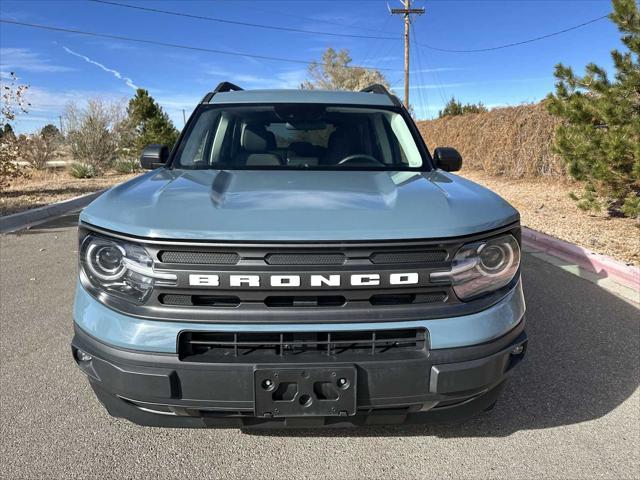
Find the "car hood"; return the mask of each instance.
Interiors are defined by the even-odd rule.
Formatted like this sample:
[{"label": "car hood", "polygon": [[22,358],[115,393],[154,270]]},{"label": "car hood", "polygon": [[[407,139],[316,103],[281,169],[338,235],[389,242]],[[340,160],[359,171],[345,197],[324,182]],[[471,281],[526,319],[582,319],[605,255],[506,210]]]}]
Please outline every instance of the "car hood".
[{"label": "car hood", "polygon": [[443,171],[419,172],[365,171],[173,170],[163,168],[149,172],[109,190],[84,209],[80,217],[83,222],[118,232],[150,238],[252,241],[371,240],[442,238],[479,233],[509,224],[519,219],[519,213],[498,195],[468,180]]}]

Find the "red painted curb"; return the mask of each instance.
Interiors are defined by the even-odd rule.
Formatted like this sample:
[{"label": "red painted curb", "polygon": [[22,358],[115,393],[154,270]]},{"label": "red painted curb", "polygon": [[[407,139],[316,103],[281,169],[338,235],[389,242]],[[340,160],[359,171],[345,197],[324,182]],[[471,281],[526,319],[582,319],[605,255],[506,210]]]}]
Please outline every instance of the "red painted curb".
[{"label": "red painted curb", "polygon": [[543,252],[578,265],[586,270],[611,279],[618,283],[622,284],[640,292],[640,268],[627,265],[610,257],[596,253],[587,249],[528,228],[522,227],[522,241],[530,246]]}]

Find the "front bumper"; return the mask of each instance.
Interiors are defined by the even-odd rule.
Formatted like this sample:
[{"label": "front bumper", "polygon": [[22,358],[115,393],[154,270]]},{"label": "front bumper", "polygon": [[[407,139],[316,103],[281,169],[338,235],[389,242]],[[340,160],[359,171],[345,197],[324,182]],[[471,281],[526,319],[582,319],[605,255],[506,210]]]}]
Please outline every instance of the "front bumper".
[{"label": "front bumper", "polygon": [[280,332],[284,331],[315,332],[338,330],[349,331],[360,330],[383,330],[413,328],[425,328],[429,333],[429,342],[430,350],[436,350],[472,346],[492,341],[511,331],[523,318],[525,311],[525,304],[521,281],[499,301],[488,308],[472,314],[442,318],[431,318],[414,321],[404,321],[377,319],[368,322],[288,323],[236,323],[168,321],[125,315],[109,308],[92,297],[78,281],[77,285],[73,312],[75,324],[85,332],[105,344],[127,350],[172,354],[176,353],[176,342],[179,332],[196,328],[201,331],[218,332]]},{"label": "front bumper", "polygon": [[[170,427],[242,427],[338,426],[445,421],[468,417],[491,406],[495,401],[507,376],[525,355],[527,340],[523,319],[506,334],[489,342],[467,347],[431,350],[423,357],[408,357],[393,360],[364,359],[347,363],[329,363],[333,367],[354,367],[357,373],[356,410],[354,416],[312,416],[277,418],[257,417],[255,411],[254,372],[259,368],[279,368],[283,364],[225,363],[205,363],[183,362],[175,354],[145,353],[108,346],[77,327],[72,344],[73,354],[80,368],[88,375],[91,386],[111,415],[126,418],[140,425]],[[309,368],[329,365],[325,362],[310,364],[289,363],[287,367]],[[79,351],[91,356],[90,360],[81,361]]]}]

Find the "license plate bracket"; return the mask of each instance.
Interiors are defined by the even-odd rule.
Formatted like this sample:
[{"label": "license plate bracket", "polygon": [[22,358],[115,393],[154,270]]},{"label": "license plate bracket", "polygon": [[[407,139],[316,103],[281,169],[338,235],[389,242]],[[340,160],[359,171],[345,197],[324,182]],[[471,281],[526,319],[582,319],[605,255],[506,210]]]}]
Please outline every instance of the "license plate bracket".
[{"label": "license plate bracket", "polygon": [[355,415],[356,409],[356,386],[357,374],[355,366],[327,367],[312,366],[307,368],[257,368],[254,372],[255,415],[263,418],[288,417],[319,416],[348,416]]}]

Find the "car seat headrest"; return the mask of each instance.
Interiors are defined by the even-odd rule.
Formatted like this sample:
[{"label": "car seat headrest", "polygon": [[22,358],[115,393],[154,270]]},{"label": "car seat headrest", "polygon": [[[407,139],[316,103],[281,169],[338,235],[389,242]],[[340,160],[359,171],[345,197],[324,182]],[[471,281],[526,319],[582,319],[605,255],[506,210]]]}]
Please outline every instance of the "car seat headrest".
[{"label": "car seat headrest", "polygon": [[275,138],[271,138],[272,133],[267,131],[265,126],[262,124],[246,124],[244,127],[241,137],[241,145],[244,150],[248,152],[265,152],[269,149],[270,141],[275,140]]}]

